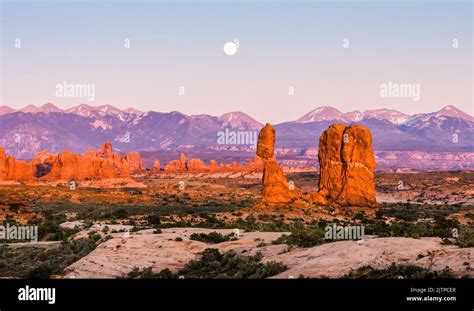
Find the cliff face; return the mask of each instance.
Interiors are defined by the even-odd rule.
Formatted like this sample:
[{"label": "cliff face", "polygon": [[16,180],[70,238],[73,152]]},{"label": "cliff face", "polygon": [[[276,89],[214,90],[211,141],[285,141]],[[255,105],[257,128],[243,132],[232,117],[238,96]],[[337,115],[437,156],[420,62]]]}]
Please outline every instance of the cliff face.
[{"label": "cliff face", "polygon": [[329,127],[320,137],[318,158],[320,167],[319,191],[303,195],[293,185],[289,185],[274,157],[275,131],[271,125],[267,124],[261,131],[259,135],[257,154],[264,162],[262,204],[282,204],[306,202],[312,204],[326,205],[335,204],[342,206],[351,206],[372,207],[376,206],[374,178],[375,161],[372,149],[371,133],[365,126],[356,125],[347,127],[342,124],[336,124]]},{"label": "cliff face", "polygon": [[342,124],[336,124],[331,126],[321,135],[319,147],[320,178],[319,187],[320,191],[328,200],[343,206],[376,206],[374,176],[375,164],[375,160],[372,148],[372,140],[370,131],[366,127],[359,125],[355,125],[347,127]]},{"label": "cliff face", "polygon": [[4,149],[0,148],[0,180],[10,180],[23,181],[25,182],[33,180],[33,168],[28,162],[24,161],[20,161],[16,160],[13,156],[7,156]]}]

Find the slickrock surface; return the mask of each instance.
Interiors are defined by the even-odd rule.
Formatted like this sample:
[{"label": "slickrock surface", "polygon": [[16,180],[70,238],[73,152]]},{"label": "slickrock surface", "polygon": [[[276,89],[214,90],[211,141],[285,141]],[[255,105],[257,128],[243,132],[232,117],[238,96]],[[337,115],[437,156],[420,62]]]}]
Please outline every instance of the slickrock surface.
[{"label": "slickrock surface", "polygon": [[[208,233],[216,231],[224,235],[232,233],[233,230],[198,229],[192,228],[173,228],[171,229],[163,229],[161,234],[152,234],[153,230],[146,230],[135,233],[112,233],[113,238],[101,244],[91,253],[68,267],[65,278],[116,278],[125,275],[135,267],[143,268],[152,266],[155,272],[167,268],[174,272],[180,269],[189,261],[196,258],[205,248],[218,248],[224,251],[232,249],[239,253],[245,250],[249,251],[262,242],[270,243],[283,233],[265,232],[251,232],[247,233],[242,230],[240,239],[236,241],[230,241],[217,244],[209,244],[188,239],[192,233]],[[181,237],[184,241],[175,241],[175,237]],[[284,245],[279,247],[283,249]]]},{"label": "slickrock surface", "polygon": [[[128,238],[126,233],[112,233],[113,238],[101,244],[87,256],[69,266],[65,278],[114,278],[123,276],[135,268],[153,267],[153,271],[158,272],[166,267],[175,272],[184,266],[188,261],[198,258],[200,253],[206,248],[216,248],[224,252],[232,249],[240,255],[254,255],[259,251],[263,256],[263,262],[276,261],[284,263],[290,269],[274,277],[279,278],[299,277],[301,275],[314,278],[323,277],[337,278],[368,264],[375,268],[384,268],[393,264],[413,264],[433,270],[442,270],[446,265],[450,267],[456,277],[465,276],[474,277],[474,271],[466,269],[465,262],[471,262],[474,257],[474,248],[461,248],[451,245],[442,245],[439,238],[424,238],[418,239],[394,237],[386,238],[367,237],[363,243],[352,241],[340,241],[321,245],[310,248],[296,248],[288,249],[287,245],[272,245],[271,242],[281,236],[284,232],[245,232],[241,230],[241,236],[239,240],[213,244],[208,244],[188,239],[190,235],[197,232],[207,233],[217,231],[224,235],[233,232],[233,230],[222,230],[191,228],[172,228],[162,230],[162,234],[153,234],[151,229],[129,234]],[[260,242],[265,242],[269,246],[257,247]],[[181,237],[184,241],[175,241],[176,237]]]},{"label": "slickrock surface", "polygon": [[[274,277],[277,278],[287,278],[291,276],[296,278],[301,274],[307,277],[323,277],[336,278],[341,277],[351,271],[367,265],[380,269],[389,267],[392,263],[399,264],[414,264],[435,271],[441,270],[447,266],[451,268],[455,276],[460,277],[465,275],[474,276],[474,272],[466,269],[464,262],[473,262],[474,254],[474,248],[461,248],[440,244],[441,238],[424,238],[418,239],[398,237],[390,237],[388,238],[367,238],[361,245],[356,241],[342,241],[320,245],[312,248],[295,250],[288,253],[266,256],[265,261],[271,260],[284,262],[290,269]],[[418,255],[426,256],[418,260]]]}]

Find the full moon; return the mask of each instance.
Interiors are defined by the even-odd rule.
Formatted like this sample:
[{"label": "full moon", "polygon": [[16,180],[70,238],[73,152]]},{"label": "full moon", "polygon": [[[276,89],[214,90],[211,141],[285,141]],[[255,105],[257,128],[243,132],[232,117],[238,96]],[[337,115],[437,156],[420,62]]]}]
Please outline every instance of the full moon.
[{"label": "full moon", "polygon": [[230,56],[234,55],[237,51],[237,45],[233,42],[227,42],[224,46],[224,50],[225,54],[229,55]]}]

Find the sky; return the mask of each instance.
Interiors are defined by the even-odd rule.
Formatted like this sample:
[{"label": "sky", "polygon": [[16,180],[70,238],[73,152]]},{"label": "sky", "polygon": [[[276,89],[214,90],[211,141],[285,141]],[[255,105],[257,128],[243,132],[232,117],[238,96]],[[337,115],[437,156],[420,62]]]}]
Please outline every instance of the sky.
[{"label": "sky", "polygon": [[[68,108],[83,103],[94,105],[110,104],[119,108],[133,107],[145,111],[178,111],[188,114],[204,114],[219,115],[232,111],[244,111],[260,121],[276,123],[296,119],[318,106],[332,106],[344,112],[385,108],[394,109],[410,114],[436,111],[447,105],[453,105],[473,115],[473,1],[172,1],[45,1],[1,0],[1,64],[0,104],[20,109],[28,104],[39,105],[50,102],[62,108]],[[94,86],[94,100],[89,100],[82,93],[70,98],[56,95],[57,87],[66,81],[70,85],[85,84]],[[381,87],[389,84],[397,86],[419,86],[419,100],[413,94],[381,96]],[[223,45],[238,39],[238,49],[234,55],[225,55]]]}]

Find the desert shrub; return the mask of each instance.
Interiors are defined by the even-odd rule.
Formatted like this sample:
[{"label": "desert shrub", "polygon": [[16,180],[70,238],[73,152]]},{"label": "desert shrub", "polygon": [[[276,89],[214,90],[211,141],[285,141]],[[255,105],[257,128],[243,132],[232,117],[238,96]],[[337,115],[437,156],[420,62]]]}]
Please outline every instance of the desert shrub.
[{"label": "desert shrub", "polygon": [[90,240],[94,242],[95,243],[101,239],[101,235],[99,233],[95,232],[89,232],[88,236]]},{"label": "desert shrub", "polygon": [[50,249],[34,246],[14,247],[4,246],[0,246],[0,258],[2,258],[0,266],[0,277],[17,278],[48,278],[53,274],[62,274],[64,268],[90,253],[96,246],[95,242],[85,238],[76,240],[62,242],[58,247]]},{"label": "desert shrub", "polygon": [[355,271],[352,271],[344,276],[344,278],[361,279],[394,279],[398,278],[409,279],[440,279],[455,278],[450,268],[446,267],[440,271],[432,271],[415,265],[409,264],[396,265],[394,262],[392,265],[388,267],[383,269],[379,269],[371,267],[370,265],[361,267]]},{"label": "desert shrub", "polygon": [[425,204],[421,205],[419,204],[403,203],[387,203],[383,202],[385,203],[379,204],[380,209],[376,215],[379,220],[381,216],[395,217],[399,220],[406,221],[415,221],[421,218],[426,218],[445,217],[453,213],[458,212],[464,208],[459,205],[454,204],[434,205]]},{"label": "desert shrub", "polygon": [[301,247],[311,247],[325,243],[324,239],[325,233],[323,229],[319,227],[308,227],[306,228],[300,228],[292,230],[290,235],[283,235],[271,243],[276,244],[286,244]]},{"label": "desert shrub", "polygon": [[29,270],[26,276],[26,278],[31,279],[48,279],[53,273],[54,275],[54,267],[50,266],[50,264],[45,262],[40,264],[40,265]]},{"label": "desert shrub", "polygon": [[264,242],[261,242],[257,244],[256,247],[259,248],[267,246],[268,244]]},{"label": "desert shrub", "polygon": [[151,267],[141,270],[136,267],[125,276],[125,278],[156,279],[171,279],[184,278],[188,279],[199,278],[234,278],[238,279],[257,278],[266,278],[281,273],[288,268],[281,263],[275,262],[261,263],[262,256],[259,252],[256,256],[246,256],[238,255],[232,251],[222,254],[216,249],[209,248],[204,250],[199,260],[192,260],[186,264],[184,268],[177,273],[172,273],[168,268],[164,269],[157,273],[152,272]]},{"label": "desert shrub", "polygon": [[119,210],[114,210],[112,213],[112,217],[116,219],[124,219],[128,218],[129,214],[126,209],[117,209]]},{"label": "desert shrub", "polygon": [[462,228],[459,233],[459,237],[455,240],[455,244],[463,248],[474,247],[474,229],[470,228]]},{"label": "desert shrub", "polygon": [[418,238],[423,237],[435,237],[448,238],[452,237],[452,230],[461,228],[458,220],[447,219],[441,216],[436,216],[433,222],[419,222],[415,223],[404,221],[398,222],[390,225],[380,220],[371,221],[365,225],[365,234],[372,235],[376,235],[380,237],[390,237],[390,236]]},{"label": "desert shrub", "polygon": [[149,215],[147,218],[148,223],[151,225],[157,225],[161,224],[161,219],[159,215]]},{"label": "desert shrub", "polygon": [[158,273],[154,273],[152,270],[152,267],[148,267],[144,268],[141,271],[138,267],[134,267],[127,275],[125,278],[140,279],[172,279],[177,277],[167,268],[162,270]]},{"label": "desert shrub", "polygon": [[363,212],[359,212],[353,217],[355,220],[359,220],[363,222],[366,221],[366,214]]},{"label": "desert shrub", "polygon": [[458,229],[460,228],[460,224],[458,220],[454,219],[448,219],[444,217],[440,216],[436,216],[433,230],[434,236],[445,237],[452,237],[452,231],[454,228]]},{"label": "desert shrub", "polygon": [[269,262],[265,264],[261,263],[262,255],[258,253],[256,256],[241,256],[232,251],[222,254],[216,249],[206,249],[199,260],[191,260],[184,268],[180,270],[178,274],[187,278],[235,278],[239,279],[252,278],[266,278],[280,273],[286,270],[288,268],[281,263],[273,262]]},{"label": "desert shrub", "polygon": [[193,240],[211,244],[216,244],[228,241],[235,240],[236,240],[235,236],[233,233],[226,235],[225,236],[220,233],[213,231],[208,234],[202,233],[193,233],[190,237],[191,240]]},{"label": "desert shrub", "polygon": [[76,233],[80,231],[79,228],[64,228],[60,227],[60,223],[64,222],[66,220],[59,218],[51,218],[48,220],[46,220],[40,223],[34,222],[30,223],[30,225],[38,225],[38,240],[55,241],[62,241],[67,239]]}]

